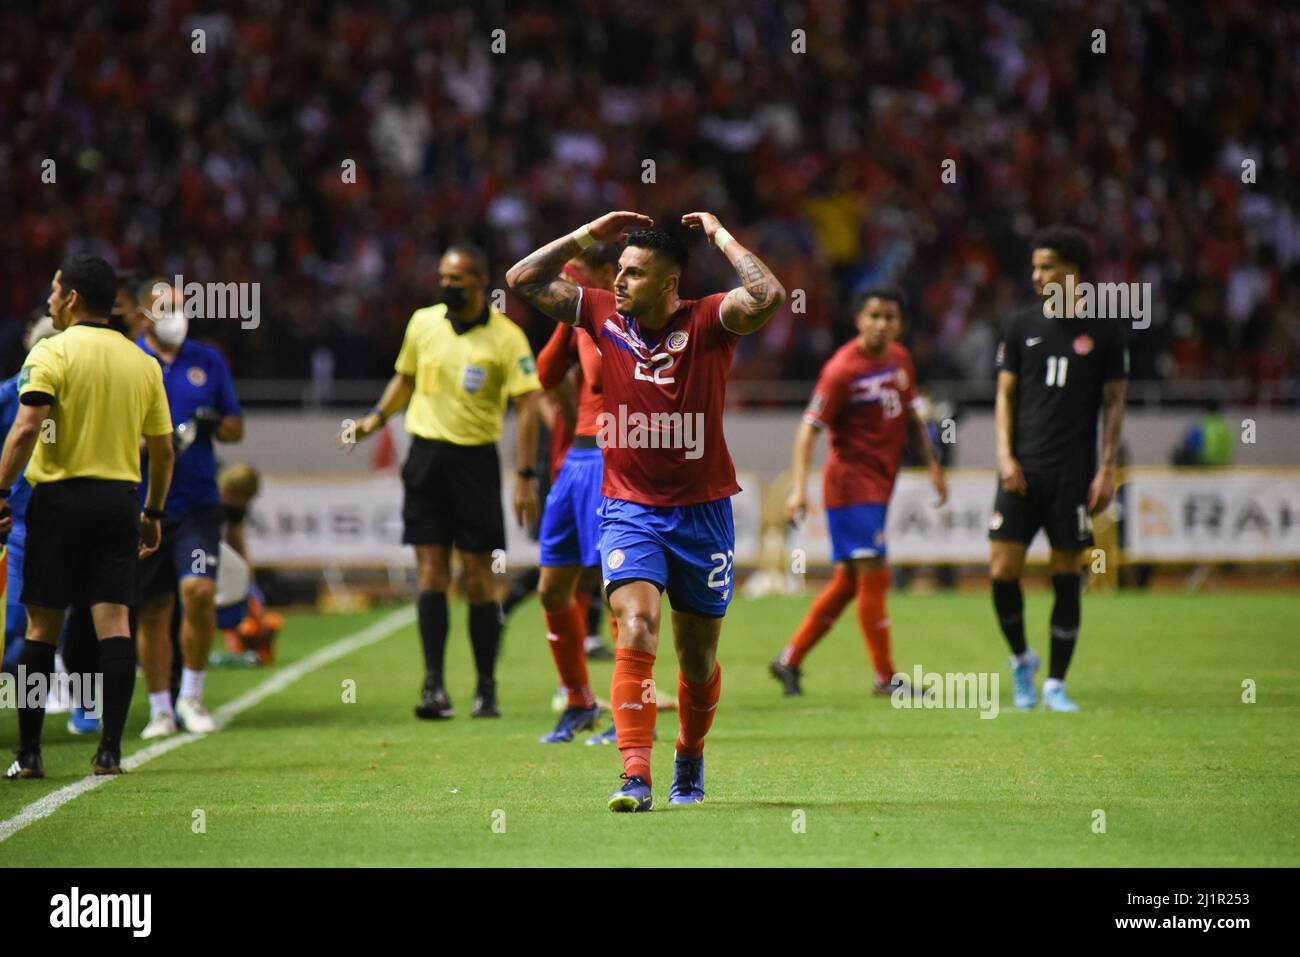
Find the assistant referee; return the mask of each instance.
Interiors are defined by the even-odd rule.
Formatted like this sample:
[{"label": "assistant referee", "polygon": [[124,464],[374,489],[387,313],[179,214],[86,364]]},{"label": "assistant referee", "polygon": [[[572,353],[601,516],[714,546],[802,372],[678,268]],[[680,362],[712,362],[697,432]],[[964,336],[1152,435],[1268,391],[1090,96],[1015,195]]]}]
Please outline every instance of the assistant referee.
[{"label": "assistant referee", "polygon": [[508,401],[513,401],[519,416],[516,463],[521,464],[514,487],[515,518],[529,528],[537,516],[536,435],[533,417],[521,414],[541,390],[532,352],[522,329],[487,303],[488,266],[485,255],[475,245],[459,244],[449,247],[438,264],[442,302],[416,311],[409,321],[393,375],[376,407],[340,438],[343,445],[367,437],[403,408],[412,446],[404,466],[403,542],[415,546],[419,580],[418,621],[425,664],[425,679],[416,715],[429,720],[454,716],[443,678],[448,619],[447,590],[450,583],[450,550],[459,550],[463,568],[461,590],[469,604],[469,630],[478,678],[472,717],[499,717],[494,674],[500,636],[500,613],[493,589],[492,552],[506,547],[497,446]]},{"label": "assistant referee", "polygon": [[[93,766],[95,774],[121,774],[121,738],[135,683],[135,657],[127,611],[136,601],[137,560],[156,549],[173,463],[171,418],[158,364],[108,324],[117,289],[114,270],[100,257],[83,257],[68,261],[54,276],[48,305],[58,335],[40,342],[29,354],[19,376],[19,411],[0,456],[0,534],[7,534],[12,524],[8,506],[9,489],[24,467],[33,491],[26,511],[27,537],[22,598],[28,614],[27,639],[18,660],[30,683],[40,674],[47,688],[66,607],[76,604],[89,604],[98,640],[102,683],[102,732]],[[40,746],[46,696],[42,690],[29,699],[20,693],[18,710],[20,746],[7,778],[43,778]],[[143,434],[149,456],[149,479],[143,516],[140,512],[140,439]]]}]

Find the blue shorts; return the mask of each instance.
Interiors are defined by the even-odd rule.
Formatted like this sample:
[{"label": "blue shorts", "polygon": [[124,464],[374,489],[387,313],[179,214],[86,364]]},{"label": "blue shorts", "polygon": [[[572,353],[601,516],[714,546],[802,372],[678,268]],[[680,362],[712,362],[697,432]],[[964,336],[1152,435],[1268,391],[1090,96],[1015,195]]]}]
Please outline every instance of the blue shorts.
[{"label": "blue shorts", "polygon": [[724,617],[732,595],[732,565],[734,557],[734,528],[730,498],[679,507],[654,507],[606,497],[600,505],[601,526],[600,557],[605,585],[625,579],[647,579],[667,593],[673,610],[709,617]]},{"label": "blue shorts", "polygon": [[857,559],[878,558],[883,559],[887,557],[886,538],[887,504],[858,504],[826,509],[827,524],[832,545],[832,561],[836,563]]},{"label": "blue shorts", "polygon": [[139,563],[140,599],[145,601],[174,594],[181,580],[190,577],[205,577],[215,581],[225,512],[221,505],[197,507],[179,518],[169,517],[163,520],[160,548]]},{"label": "blue shorts", "polygon": [[23,582],[23,558],[25,547],[25,526],[16,522],[10,533],[5,551],[7,574],[5,591],[4,656],[4,670],[11,672],[16,667],[18,654],[25,638],[27,625],[26,608],[20,601]]},{"label": "blue shorts", "polygon": [[599,509],[603,474],[602,450],[598,448],[586,449],[570,448],[556,479],[547,496],[540,528],[540,564],[547,567],[570,566],[592,567],[600,563],[599,545],[600,527]]}]

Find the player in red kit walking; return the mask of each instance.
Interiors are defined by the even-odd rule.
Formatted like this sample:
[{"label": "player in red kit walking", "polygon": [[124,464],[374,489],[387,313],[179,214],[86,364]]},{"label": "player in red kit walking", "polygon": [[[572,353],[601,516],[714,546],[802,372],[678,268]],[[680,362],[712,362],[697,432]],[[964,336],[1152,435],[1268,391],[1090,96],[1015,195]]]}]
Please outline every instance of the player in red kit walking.
[{"label": "player in red kit walking", "polygon": [[[680,282],[689,256],[683,242],[638,213],[612,212],[530,254],[507,273],[507,284],[527,301],[556,320],[581,326],[601,348],[604,403],[600,436],[604,465],[600,553],[605,590],[619,625],[611,699],[625,783],[608,801],[612,811],[651,810],[651,749],[656,713],[653,667],[658,648],[662,593],[668,592],[679,668],[679,728],[670,803],[696,803],[703,799],[703,746],[720,698],[721,670],[715,659],[722,619],[731,597],[734,536],[730,499],[739,489],[722,428],[726,380],[739,337],[758,330],[784,301],[785,291],[768,267],[742,246],[708,213],[688,213],[681,223],[701,230],[739,273],[743,286],[696,300],[679,298]],[[617,240],[627,231],[627,244],[620,256],[614,292],[578,286],[560,276],[562,265],[592,242]]]},{"label": "player in red kit walking", "polygon": [[832,626],[848,603],[857,596],[858,616],[874,671],[876,693],[890,694],[895,686],[886,596],[890,581],[885,542],[886,515],[909,427],[927,466],[941,506],[947,499],[946,478],[931,449],[924,423],[916,411],[915,373],[909,351],[895,340],[902,318],[902,295],[890,289],[870,289],[859,296],[855,321],[860,335],[840,348],[825,364],[799,430],[793,451],[793,486],[785,508],[787,521],[798,522],[806,510],[806,481],[816,435],[823,427],[830,430],[830,451],[823,477],[823,498],[835,566],[833,578],[814,601],[798,632],[769,668],[789,696],[800,695],[800,663]]}]

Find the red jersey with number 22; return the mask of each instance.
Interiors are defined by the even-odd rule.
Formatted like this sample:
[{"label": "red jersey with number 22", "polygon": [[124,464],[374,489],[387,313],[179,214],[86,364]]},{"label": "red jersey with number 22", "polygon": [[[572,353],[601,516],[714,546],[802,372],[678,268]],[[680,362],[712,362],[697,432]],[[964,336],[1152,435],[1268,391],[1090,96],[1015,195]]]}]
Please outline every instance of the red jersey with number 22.
[{"label": "red jersey with number 22", "polygon": [[740,490],[723,431],[725,387],[738,337],[721,324],[720,308],[724,292],[693,300],[683,300],[662,329],[642,329],[634,318],[618,313],[611,291],[583,286],[580,290],[576,324],[590,334],[601,353],[604,408],[598,440],[603,450],[604,470],[602,492],[605,496],[650,506],[669,507],[697,504],[730,497]]},{"label": "red jersey with number 22", "polygon": [[868,356],[857,337],[837,350],[824,366],[804,416],[805,421],[830,430],[830,450],[823,476],[823,504],[827,509],[859,504],[883,504],[889,501],[898,471],[907,431],[907,410],[916,400],[914,368],[907,348],[892,342],[879,359]]}]

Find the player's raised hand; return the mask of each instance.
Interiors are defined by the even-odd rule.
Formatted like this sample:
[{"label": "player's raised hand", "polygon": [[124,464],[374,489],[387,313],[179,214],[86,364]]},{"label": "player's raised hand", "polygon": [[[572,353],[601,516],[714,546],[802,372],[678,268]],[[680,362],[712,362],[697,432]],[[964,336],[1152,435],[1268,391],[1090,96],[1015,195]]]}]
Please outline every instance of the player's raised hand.
[{"label": "player's raised hand", "polygon": [[788,524],[794,527],[798,527],[806,517],[807,511],[806,495],[804,489],[792,489],[784,505],[784,516]]},{"label": "player's raised hand", "polygon": [[998,463],[998,470],[1001,486],[1007,493],[1024,495],[1027,491],[1027,485],[1022,468],[1016,459],[1008,457]]},{"label": "player's raised hand", "polygon": [[702,229],[711,243],[715,233],[722,228],[720,223],[716,216],[708,212],[693,212],[682,216],[682,224],[692,229]]},{"label": "player's raised hand", "polygon": [[935,504],[936,507],[940,507],[947,503],[949,492],[945,474],[941,466],[936,462],[931,465],[930,474],[931,484],[938,498]]},{"label": "player's raised hand", "polygon": [[627,211],[614,211],[605,214],[587,225],[588,231],[595,240],[611,242],[620,240],[628,233],[636,229],[651,228],[655,221],[650,217],[639,213]]},{"label": "player's raised hand", "polygon": [[1090,485],[1088,496],[1088,506],[1090,514],[1096,514],[1104,510],[1110,503],[1114,497],[1115,489],[1115,477],[1113,468],[1104,466],[1098,470]]}]

